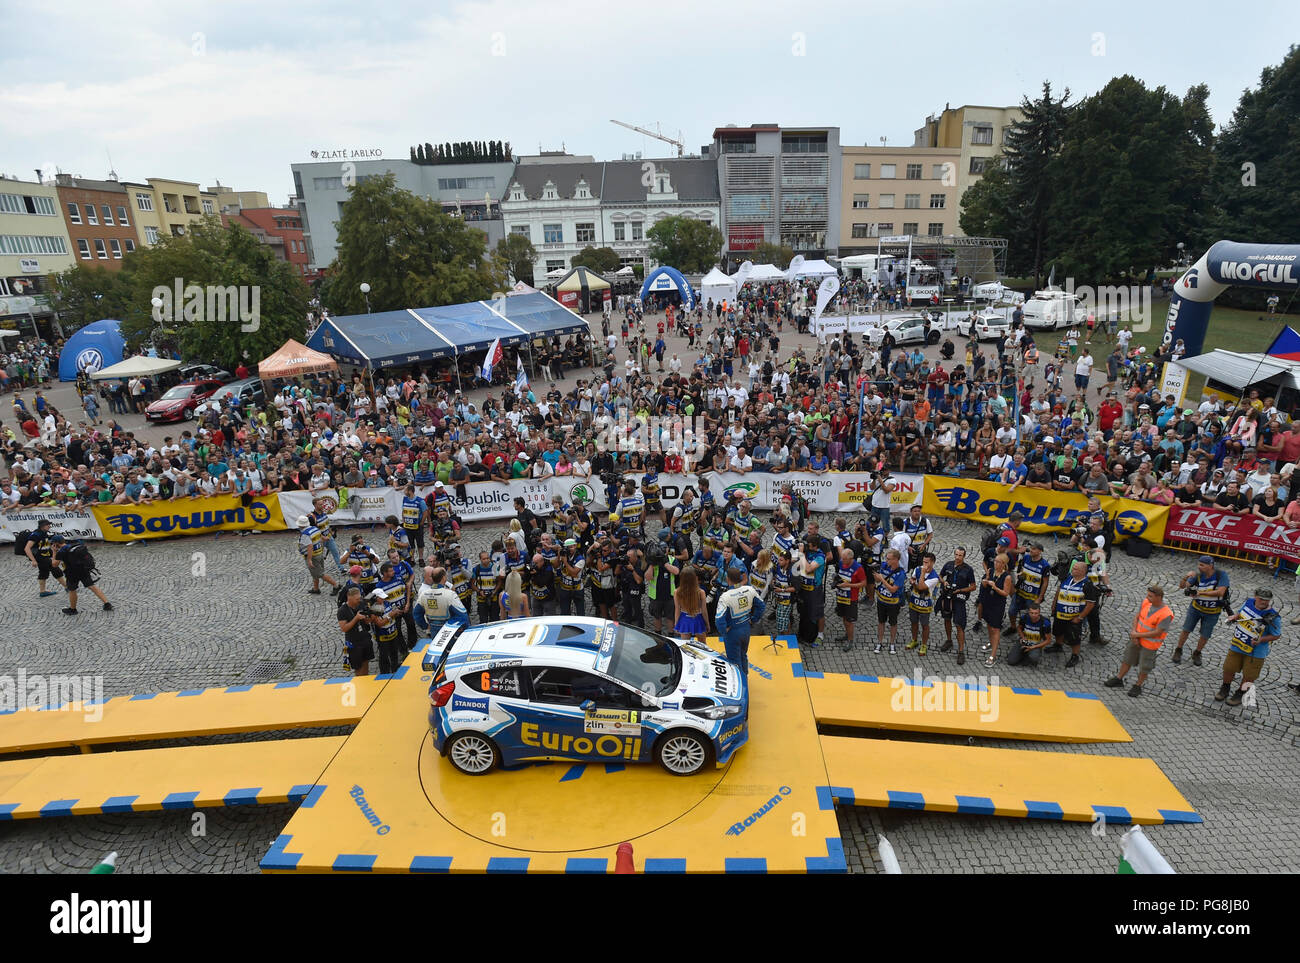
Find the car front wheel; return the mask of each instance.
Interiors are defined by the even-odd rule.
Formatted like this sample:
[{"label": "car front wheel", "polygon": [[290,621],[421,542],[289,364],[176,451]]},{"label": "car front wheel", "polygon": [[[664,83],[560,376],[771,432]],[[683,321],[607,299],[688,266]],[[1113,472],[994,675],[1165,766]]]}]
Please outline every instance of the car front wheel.
[{"label": "car front wheel", "polygon": [[712,754],[711,743],[700,734],[686,730],[678,730],[667,733],[661,740],[656,749],[656,757],[661,766],[671,774],[679,776],[689,776],[697,774],[708,764]]},{"label": "car front wheel", "polygon": [[446,751],[447,758],[458,771],[468,775],[475,776],[487,774],[499,764],[500,753],[492,739],[478,732],[468,731],[456,734],[449,740]]}]

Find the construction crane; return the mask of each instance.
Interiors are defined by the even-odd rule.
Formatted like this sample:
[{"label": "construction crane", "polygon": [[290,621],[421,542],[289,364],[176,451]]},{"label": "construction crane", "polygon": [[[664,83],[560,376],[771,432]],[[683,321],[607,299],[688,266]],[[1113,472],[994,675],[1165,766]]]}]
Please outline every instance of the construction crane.
[{"label": "construction crane", "polygon": [[650,130],[620,121],[611,119],[611,122],[617,125],[666,142],[677,147],[677,156],[681,157],[684,152],[684,143],[680,140],[676,140],[663,134],[659,128],[657,123],[655,132]]}]

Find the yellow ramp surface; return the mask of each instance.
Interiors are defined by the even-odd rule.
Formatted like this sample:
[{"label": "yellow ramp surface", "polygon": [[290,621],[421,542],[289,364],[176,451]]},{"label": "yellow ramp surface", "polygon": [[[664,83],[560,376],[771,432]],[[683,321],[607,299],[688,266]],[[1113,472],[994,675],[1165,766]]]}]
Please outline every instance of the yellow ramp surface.
[{"label": "yellow ramp surface", "polygon": [[1203,821],[1153,761],[1143,759],[838,737],[822,737],[821,743],[831,783],[821,791],[841,804],[1056,820],[1093,821],[1104,815],[1107,822],[1149,824]]},{"label": "yellow ramp surface", "polygon": [[805,674],[816,718],[820,724],[1061,742],[1132,742],[1131,737],[1097,695],[1082,692],[992,685],[973,675],[961,682],[935,677],[888,677],[809,672]]},{"label": "yellow ramp surface", "polygon": [[309,800],[318,777],[347,738],[340,736],[84,754],[75,754],[0,762],[0,820],[83,814],[138,812],[169,809],[267,804]]},{"label": "yellow ramp surface", "polygon": [[389,677],[338,678],[232,686],[114,697],[101,702],[73,703],[50,709],[23,709],[0,716],[0,754],[80,746],[258,731],[355,724],[369,707]]},{"label": "yellow ramp surface", "polygon": [[458,773],[434,750],[428,728],[428,675],[419,671],[418,650],[406,662],[416,670],[386,687],[321,779],[314,798],[303,803],[261,864],[263,871],[613,873],[619,844],[631,842],[636,872],[845,872],[845,864],[833,805],[816,790],[827,778],[797,651],[761,649],[766,639],[752,639],[750,737],[728,765],[686,778],[671,776],[654,764],[550,762],[473,777]]}]

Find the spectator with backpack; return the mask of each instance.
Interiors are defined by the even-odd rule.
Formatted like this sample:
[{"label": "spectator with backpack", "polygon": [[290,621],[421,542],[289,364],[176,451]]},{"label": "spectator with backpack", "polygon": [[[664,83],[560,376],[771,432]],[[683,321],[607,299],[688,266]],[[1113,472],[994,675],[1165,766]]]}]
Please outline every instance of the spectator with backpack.
[{"label": "spectator with backpack", "polygon": [[63,535],[55,533],[50,539],[53,547],[54,558],[64,566],[69,605],[61,610],[65,614],[73,615],[78,614],[77,603],[78,586],[85,586],[103,603],[103,611],[110,612],[114,608],[98,585],[95,576],[97,572],[95,561],[84,542],[80,540],[68,541]]}]

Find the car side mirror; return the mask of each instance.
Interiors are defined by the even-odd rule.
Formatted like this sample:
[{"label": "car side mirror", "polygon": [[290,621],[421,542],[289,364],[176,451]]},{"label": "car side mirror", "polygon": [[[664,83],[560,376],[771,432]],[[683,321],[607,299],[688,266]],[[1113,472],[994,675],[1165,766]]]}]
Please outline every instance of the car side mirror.
[{"label": "car side mirror", "polygon": [[582,702],[579,707],[581,709],[585,712],[589,712],[595,709],[596,705],[595,700],[587,699]]}]

